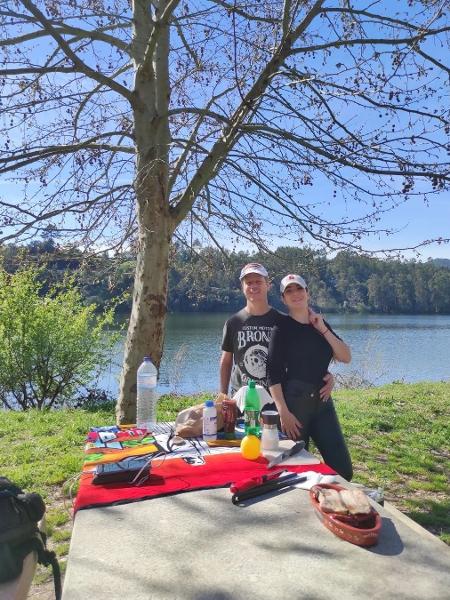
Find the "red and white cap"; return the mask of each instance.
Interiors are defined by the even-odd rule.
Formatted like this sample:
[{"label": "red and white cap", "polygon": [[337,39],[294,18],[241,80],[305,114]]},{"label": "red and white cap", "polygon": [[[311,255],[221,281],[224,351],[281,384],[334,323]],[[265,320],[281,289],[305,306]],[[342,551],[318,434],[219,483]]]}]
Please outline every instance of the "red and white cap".
[{"label": "red and white cap", "polygon": [[283,294],[286,288],[291,284],[296,284],[305,289],[307,289],[307,285],[305,281],[301,276],[294,274],[287,274],[281,281],[280,286],[280,290],[281,294]]},{"label": "red and white cap", "polygon": [[268,273],[264,266],[258,263],[249,263],[244,266],[241,271],[239,279],[242,280],[246,275],[253,274],[258,274],[266,278],[268,277]]}]

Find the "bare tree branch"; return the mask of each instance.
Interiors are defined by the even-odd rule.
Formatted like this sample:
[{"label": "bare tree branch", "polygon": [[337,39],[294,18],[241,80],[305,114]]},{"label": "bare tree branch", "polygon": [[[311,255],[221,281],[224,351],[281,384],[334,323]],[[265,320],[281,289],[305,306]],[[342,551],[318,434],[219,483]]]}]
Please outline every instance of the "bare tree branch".
[{"label": "bare tree branch", "polygon": [[94,70],[80,60],[77,54],[73,52],[69,45],[51,23],[35,5],[31,0],[20,0],[23,5],[32,13],[45,29],[55,40],[66,55],[68,59],[72,62],[77,69],[91,78],[114,90],[128,100],[133,107],[136,103],[136,100],[132,93],[126,88],[120,85],[115,81]]},{"label": "bare tree branch", "polygon": [[222,137],[214,145],[208,157],[205,159],[178,202],[177,206],[172,211],[173,217],[176,224],[182,221],[192,206],[195,199],[200,191],[214,176],[221,162],[229,150],[234,144],[239,133],[239,129],[246,118],[250,117],[256,108],[256,104],[266,88],[271,78],[291,51],[293,43],[318,15],[324,0],[317,0],[307,15],[294,31],[285,36],[269,62],[231,118],[231,124],[225,128]]}]

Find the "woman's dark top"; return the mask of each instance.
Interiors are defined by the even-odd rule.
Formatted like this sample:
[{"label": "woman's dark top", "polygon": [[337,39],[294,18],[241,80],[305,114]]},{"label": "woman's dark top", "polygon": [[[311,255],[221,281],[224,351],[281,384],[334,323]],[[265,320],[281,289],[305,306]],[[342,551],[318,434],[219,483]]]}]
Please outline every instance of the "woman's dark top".
[{"label": "woman's dark top", "polygon": [[[323,335],[318,332],[312,325],[300,323],[289,317],[278,325],[274,327],[269,345],[267,369],[269,386],[286,382],[287,380],[296,379],[309,383],[322,386],[324,377],[328,370],[329,364],[333,356],[333,350]],[[325,321],[326,327],[336,335],[329,324]]]}]

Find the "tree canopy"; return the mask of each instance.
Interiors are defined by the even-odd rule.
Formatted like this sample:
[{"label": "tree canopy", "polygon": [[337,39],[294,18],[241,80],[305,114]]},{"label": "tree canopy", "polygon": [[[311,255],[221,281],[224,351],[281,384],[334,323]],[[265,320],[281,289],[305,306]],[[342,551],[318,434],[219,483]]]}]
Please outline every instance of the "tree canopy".
[{"label": "tree canopy", "polygon": [[137,257],[133,302],[125,353],[118,418],[123,421],[133,418],[136,365],[149,352],[159,364],[162,349],[167,292],[167,273],[171,239],[189,242],[204,233],[219,247],[244,240],[263,247],[280,238],[300,244],[311,238],[331,248],[360,248],[362,236],[378,230],[380,215],[414,195],[424,198],[448,186],[448,78],[450,71],[442,57],[448,47],[449,15],[444,1],[411,0],[400,2],[377,0],[369,4],[344,0],[41,0],[4,0],[0,8],[1,90],[0,124],[4,140],[0,163],[0,177],[9,184],[0,200],[1,239],[30,239],[49,229],[92,248],[135,249]]},{"label": "tree canopy", "polygon": [[[328,258],[325,252],[309,248],[279,247],[273,252],[246,253],[242,252],[226,253],[212,247],[197,248],[196,253],[178,244],[173,247],[169,266],[168,289],[168,310],[172,312],[217,312],[232,313],[242,308],[243,298],[239,283],[239,274],[243,264],[256,261],[265,265],[270,273],[272,284],[269,294],[270,304],[282,310],[286,310],[280,299],[279,282],[288,271],[302,274],[308,283],[314,305],[323,312],[364,312],[394,314],[450,314],[450,259],[437,259],[420,262],[413,260],[382,259],[342,250],[334,258]],[[120,320],[130,312],[131,305],[135,259],[131,254],[118,260],[105,254],[92,256],[71,246],[63,247],[45,240],[32,242],[26,246],[8,245],[0,248],[0,259],[9,273],[14,273],[25,265],[42,265],[39,273],[43,292],[47,293],[51,287],[62,283],[68,272],[75,278],[84,302],[103,310],[113,305]]]}]

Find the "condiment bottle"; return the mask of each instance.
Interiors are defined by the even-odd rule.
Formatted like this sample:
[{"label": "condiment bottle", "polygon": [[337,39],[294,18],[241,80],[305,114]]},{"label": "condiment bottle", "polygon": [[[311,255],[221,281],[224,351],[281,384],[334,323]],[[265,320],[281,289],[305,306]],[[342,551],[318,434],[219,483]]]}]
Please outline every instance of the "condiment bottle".
[{"label": "condiment bottle", "polygon": [[212,441],[217,439],[217,413],[214,401],[212,400],[206,400],[203,411],[203,441]]},{"label": "condiment bottle", "polygon": [[279,419],[279,415],[277,411],[272,411],[268,410],[262,412],[261,415],[263,423],[261,438],[261,448],[263,455],[265,451],[273,451],[278,449],[279,445],[278,423]]},{"label": "condiment bottle", "polygon": [[224,424],[223,426],[224,436],[225,439],[235,439],[235,431],[237,415],[237,408],[236,401],[227,397],[222,400],[222,408]]}]

